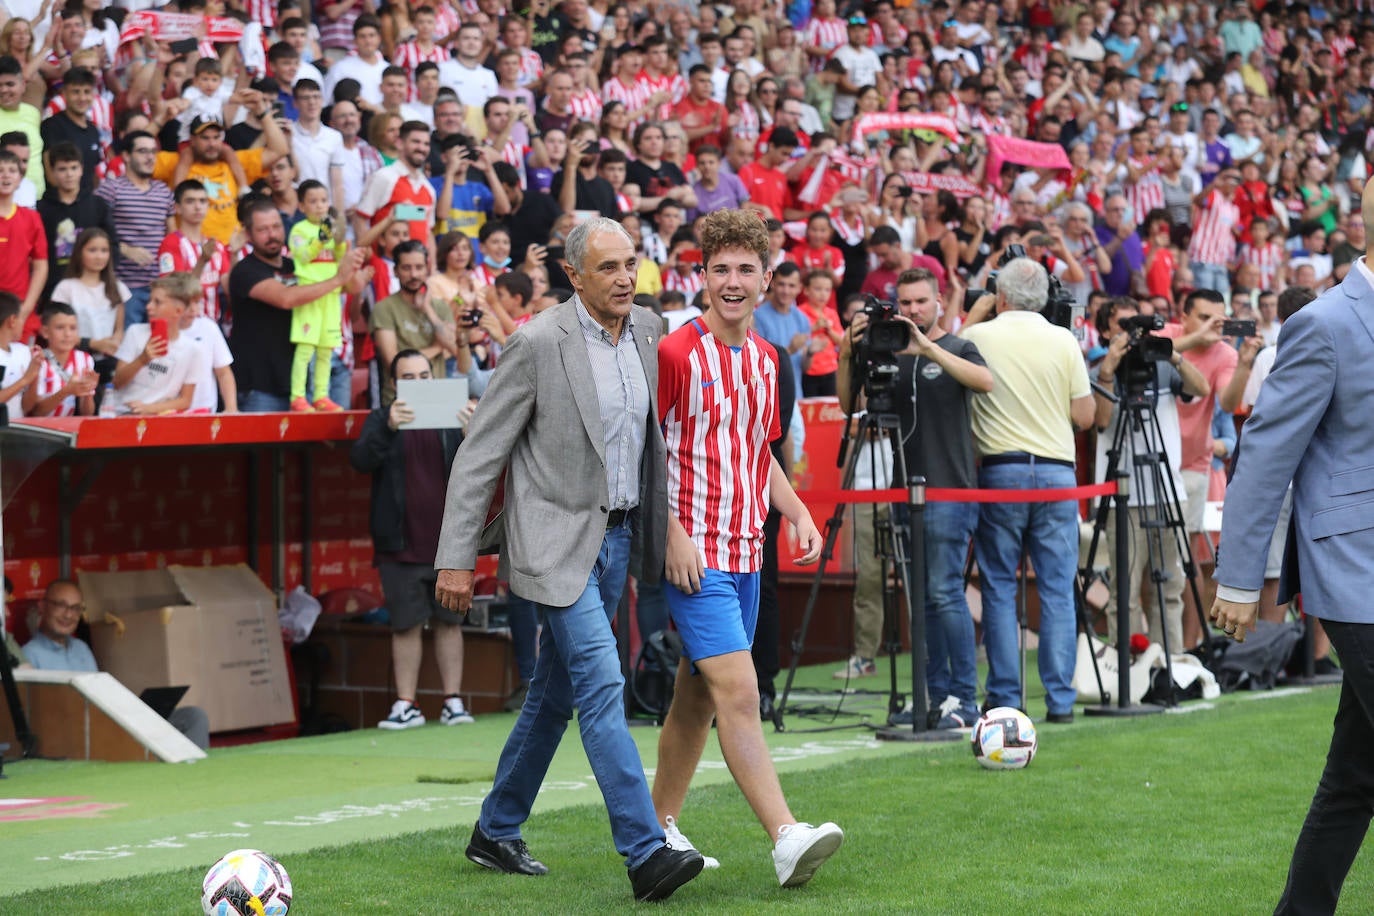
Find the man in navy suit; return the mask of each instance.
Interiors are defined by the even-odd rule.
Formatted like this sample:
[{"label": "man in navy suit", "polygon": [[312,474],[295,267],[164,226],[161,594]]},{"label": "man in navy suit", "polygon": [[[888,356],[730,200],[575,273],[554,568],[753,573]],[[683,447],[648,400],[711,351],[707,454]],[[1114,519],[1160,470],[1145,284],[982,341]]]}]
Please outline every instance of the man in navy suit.
[{"label": "man in navy suit", "polygon": [[[1333,913],[1342,885],[1374,814],[1374,605],[1370,600],[1374,554],[1374,409],[1374,276],[1369,266],[1374,246],[1352,266],[1344,281],[1296,313],[1282,328],[1277,357],[1246,428],[1238,467],[1227,492],[1212,619],[1238,642],[1254,627],[1267,549],[1288,481],[1292,479],[1297,567],[1301,569],[1304,608],[1322,621],[1345,671],[1327,763],[1296,846],[1278,914]],[[1280,602],[1298,592],[1296,569],[1286,561],[1280,583]],[[1366,224],[1374,220],[1374,183],[1366,184],[1361,207]]]}]

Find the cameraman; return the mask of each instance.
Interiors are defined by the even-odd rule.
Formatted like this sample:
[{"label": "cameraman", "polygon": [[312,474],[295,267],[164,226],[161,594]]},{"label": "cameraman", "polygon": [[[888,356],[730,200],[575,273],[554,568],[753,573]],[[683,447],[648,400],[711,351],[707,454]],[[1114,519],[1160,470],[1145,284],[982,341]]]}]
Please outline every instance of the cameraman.
[{"label": "cameraman", "polygon": [[[1017,257],[1001,268],[995,297],[984,295],[970,312],[970,321],[995,306],[996,320],[966,325],[960,334],[977,345],[994,377],[995,388],[972,399],[973,437],[981,460],[979,487],[1004,490],[1075,487],[1075,429],[1086,430],[1094,423],[1094,402],[1079,343],[1069,330],[1050,324],[1039,311],[1048,303],[1049,279],[1044,268],[1031,259]],[[989,660],[986,706],[1023,707],[1019,677],[1016,602],[1017,572],[1024,543],[1035,570],[1041,609],[1039,667],[1051,722],[1072,722],[1076,692],[1071,685],[1076,659],[1074,580],[1078,549],[1078,511],[1074,499],[1052,502],[983,504],[974,541],[982,586],[984,639]]]},{"label": "cameraman", "polygon": [[[1163,444],[1175,493],[1183,494],[1182,448],[1177,399],[1205,398],[1211,391],[1205,376],[1169,344],[1169,357],[1161,361],[1146,361],[1147,330],[1163,327],[1162,317],[1155,326],[1149,317],[1140,318],[1138,303],[1128,296],[1111,299],[1097,315],[1098,332],[1112,343],[1095,373],[1099,384],[1123,399],[1128,395],[1147,398],[1153,405],[1163,443],[1155,443],[1132,426],[1117,458],[1119,468],[1133,474],[1133,458]],[[1126,576],[1131,586],[1130,617],[1132,629],[1139,625],[1141,610],[1141,581],[1152,555],[1164,572],[1164,626],[1170,653],[1182,652],[1183,593],[1185,581],[1176,533],[1161,530],[1158,545],[1152,554],[1142,516],[1158,517],[1159,511],[1144,512],[1142,507],[1154,507],[1171,499],[1171,492],[1156,493],[1154,476],[1144,475],[1144,486],[1132,486],[1129,513],[1131,523],[1130,560],[1128,570],[1114,569],[1114,576]],[[1097,460],[1096,482],[1104,482],[1108,468],[1108,454],[1119,418],[1118,405],[1096,391]],[[1148,634],[1151,642],[1161,642],[1160,609],[1152,603],[1148,616]],[[1116,642],[1116,591],[1113,587],[1106,609],[1109,642]],[[1112,562],[1116,558],[1115,524],[1108,524],[1106,531],[1106,555]]]},{"label": "cameraman", "polygon": [[[899,419],[907,475],[923,475],[929,487],[972,488],[976,479],[970,415],[972,392],[991,392],[994,380],[975,344],[947,333],[939,324],[940,306],[937,277],[930,270],[915,268],[900,273],[896,283],[897,320],[908,326],[909,346],[896,354],[895,411]],[[927,678],[933,728],[954,728],[972,725],[978,716],[975,630],[965,597],[963,568],[977,517],[976,504],[939,502],[926,505],[923,522],[928,663]],[[863,376],[856,377],[855,349],[861,347],[869,321],[868,313],[857,313],[842,341],[836,388],[842,407],[848,412],[864,408]],[[859,655],[876,647],[856,647]],[[864,628],[856,619],[856,633]]]}]

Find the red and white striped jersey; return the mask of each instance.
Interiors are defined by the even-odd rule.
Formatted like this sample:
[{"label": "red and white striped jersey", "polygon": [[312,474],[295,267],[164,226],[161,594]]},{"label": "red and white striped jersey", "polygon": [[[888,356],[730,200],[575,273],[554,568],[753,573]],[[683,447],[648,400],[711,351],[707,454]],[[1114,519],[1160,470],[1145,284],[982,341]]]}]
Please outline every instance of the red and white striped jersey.
[{"label": "red and white striped jersey", "polygon": [[1007,119],[1000,115],[989,115],[980,108],[970,116],[970,129],[975,132],[979,132],[989,135],[1012,136],[1013,131]]},{"label": "red and white striped jersey", "polygon": [[[91,355],[83,351],[73,349],[59,368],[51,350],[45,350],[44,355],[40,362],[41,367],[36,381],[38,398],[42,400],[55,394],[74,377],[94,372],[94,362]],[[68,396],[61,401],[48,416],[59,417],[75,416],[77,404],[75,396]]]},{"label": "red and white striped jersey", "polygon": [[1242,263],[1254,265],[1259,273],[1260,289],[1271,290],[1279,268],[1285,264],[1287,259],[1285,249],[1278,243],[1272,240],[1259,247],[1249,244],[1241,246],[1239,257]]},{"label": "red and white striped jersey", "polygon": [[669,101],[659,106],[656,116],[660,121],[670,118],[672,109],[677,104],[687,95],[687,83],[679,73],[664,74],[658,77],[651,77],[646,69],[637,76],[637,81],[643,83],[648,87],[649,95],[662,91],[668,92],[670,96]]},{"label": "red and white striped jersey", "polygon": [[408,100],[414,103],[418,98],[418,91],[415,80],[415,70],[423,62],[430,61],[441,64],[450,58],[446,49],[437,45],[429,51],[422,50],[414,39],[403,43],[396,48],[392,61],[393,65],[401,67],[408,71],[410,80]]},{"label": "red and white striped jersey", "polygon": [[577,119],[598,123],[604,106],[601,99],[594,90],[587,88],[576,94],[572,97],[569,104],[570,110]]},{"label": "red and white striped jersey", "polygon": [[669,506],[702,554],[706,567],[725,572],[752,573],[761,568],[764,522],[769,508],[770,442],[781,436],[776,387],[777,375],[776,352],[751,330],[742,348],[731,348],[714,337],[699,317],[662,340],[659,349],[659,403],[667,449]]},{"label": "red and white striped jersey", "polygon": [[988,223],[988,228],[994,232],[1001,228],[1011,217],[1012,211],[1010,197],[990,187],[987,197],[990,207]]},{"label": "red and white striped jersey", "polygon": [[1240,224],[1240,211],[1237,203],[1224,197],[1215,189],[1211,189],[1196,209],[1193,229],[1188,255],[1191,261],[1212,265],[1230,266],[1236,255],[1236,238],[1235,231]]},{"label": "red and white striped jersey", "polygon": [[250,21],[260,23],[265,33],[275,28],[277,24],[277,11],[278,3],[274,0],[244,0],[244,7]]},{"label": "red and white striped jersey", "polygon": [[733,111],[727,111],[727,116],[732,114],[738,117],[738,123],[728,129],[733,137],[755,140],[759,137],[761,126],[760,116],[757,108],[745,99],[737,103]]},{"label": "red and white striped jersey", "polygon": [[695,270],[689,270],[685,275],[676,270],[671,270],[663,273],[662,282],[665,289],[682,292],[690,304],[693,298],[704,286],[703,275]]},{"label": "red and white striped jersey", "polygon": [[[816,47],[831,52],[847,43],[847,27],[844,21],[836,17],[828,19],[812,18],[807,24],[803,32],[803,44],[807,47]],[[818,57],[812,59],[812,71],[819,72],[823,67],[826,59]]]},{"label": "red and white striped jersey", "polygon": [[463,20],[459,13],[449,3],[440,0],[431,4],[435,11],[436,20],[435,33],[436,41],[441,41],[446,37],[457,32],[461,25]]},{"label": "red and white striped jersey", "polygon": [[[217,323],[221,321],[220,287],[222,278],[227,277],[232,267],[231,256],[228,247],[215,239],[215,252],[205,266],[200,275],[204,298],[204,315]],[[158,251],[158,275],[163,276],[176,271],[192,272],[200,257],[201,248],[180,231],[174,231],[165,237]]]},{"label": "red and white striped jersey", "polygon": [[544,65],[541,55],[527,47],[520,49],[521,57],[520,68],[517,77],[517,85],[522,88],[526,88],[533,83],[541,79],[544,73]]},{"label": "red and white striped jersey", "polygon": [[[647,83],[639,80],[626,84],[618,76],[602,83],[602,96],[603,102],[617,101],[622,103],[630,114],[646,107],[652,92]],[[640,115],[630,122],[631,129],[647,120],[647,115]]]},{"label": "red and white striped jersey", "polygon": [[1024,66],[1030,79],[1038,81],[1042,79],[1048,60],[1049,49],[1048,45],[1036,54],[1029,42],[1017,48],[1012,55],[1013,59]]},{"label": "red and white striped jersey", "polygon": [[881,25],[877,21],[870,23],[869,47],[881,46],[891,50],[899,48],[905,48],[909,32],[904,26],[894,21],[892,28],[885,34]]},{"label": "red and white striped jersey", "polygon": [[497,277],[505,273],[509,272],[509,268],[494,268],[489,266],[484,263],[479,263],[472,271],[476,284],[481,287],[493,286]]},{"label": "red and white striped jersey", "polygon": [[[1165,203],[1163,185],[1156,168],[1144,174],[1134,184],[1127,180],[1123,184],[1123,192],[1132,208],[1135,225],[1140,225],[1151,210],[1164,208]],[[1127,159],[1132,168],[1139,169],[1145,165],[1145,160],[1139,160],[1132,157]]]}]

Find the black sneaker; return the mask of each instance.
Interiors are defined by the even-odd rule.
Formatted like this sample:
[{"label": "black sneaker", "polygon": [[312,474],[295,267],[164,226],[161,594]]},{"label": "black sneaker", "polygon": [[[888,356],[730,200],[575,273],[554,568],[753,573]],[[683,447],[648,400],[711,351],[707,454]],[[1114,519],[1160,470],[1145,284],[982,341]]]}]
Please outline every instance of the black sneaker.
[{"label": "black sneaker", "polygon": [[522,680],[517,688],[503,704],[503,711],[508,712],[519,712],[522,708],[529,689],[529,682]]},{"label": "black sneaker", "polygon": [[549,873],[547,866],[532,857],[523,839],[499,841],[487,837],[481,830],[480,825],[475,825],[470,841],[466,849],[466,858],[483,867],[507,874],[539,876]]},{"label": "black sneaker", "polygon": [[701,854],[694,849],[677,850],[665,845],[656,850],[642,865],[628,872],[635,898],[639,901],[654,901],[666,899],[679,887],[696,877],[704,867],[704,860]]},{"label": "black sneaker", "polygon": [[1053,712],[1046,713],[1046,721],[1050,723],[1061,724],[1068,724],[1074,722],[1074,713],[1072,709],[1068,711],[1059,713]]},{"label": "black sneaker", "polygon": [[1314,660],[1314,675],[1329,675],[1337,673],[1341,671],[1340,666],[1328,655]]}]

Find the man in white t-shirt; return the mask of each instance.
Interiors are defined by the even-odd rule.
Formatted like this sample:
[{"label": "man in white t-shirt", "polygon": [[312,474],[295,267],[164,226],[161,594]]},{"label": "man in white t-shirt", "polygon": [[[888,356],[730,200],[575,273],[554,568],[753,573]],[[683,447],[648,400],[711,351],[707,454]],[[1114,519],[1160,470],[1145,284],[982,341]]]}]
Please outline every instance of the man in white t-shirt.
[{"label": "man in white t-shirt", "polygon": [[[181,332],[181,322],[190,309],[190,303],[181,291],[182,281],[166,276],[153,280],[148,308],[149,323],[130,325],[116,354],[118,364],[113,378],[116,413],[152,416],[189,410],[192,404],[197,381],[203,374],[200,348]],[[152,321],[166,327],[166,337],[152,335]]]},{"label": "man in white t-shirt", "polygon": [[465,24],[460,28],[456,42],[457,58],[440,63],[440,80],[442,85],[455,91],[463,105],[480,107],[490,98],[497,95],[499,86],[495,73],[481,64],[483,34],[479,25]]},{"label": "man in white t-shirt", "polygon": [[180,321],[181,336],[195,344],[200,353],[199,373],[193,380],[196,386],[189,411],[214,414],[222,398],[224,413],[238,413],[237,386],[232,371],[233,356],[218,324],[204,314],[204,289],[196,276],[186,271],[178,271],[165,276],[178,282],[177,295],[190,300],[192,304]]},{"label": "man in white t-shirt", "polygon": [[847,120],[854,115],[859,90],[875,83],[877,74],[882,71],[882,64],[876,53],[867,46],[869,27],[865,16],[858,14],[849,18],[847,24],[848,43],[832,52],[831,59],[840,61],[845,67],[845,75],[840,81],[834,104],[833,117],[836,122]]},{"label": "man in white t-shirt", "polygon": [[380,52],[381,42],[381,21],[371,14],[364,14],[359,16],[353,27],[354,37],[354,53],[343,58],[328,68],[323,87],[324,98],[332,104],[335,88],[339,82],[349,78],[357,80],[361,87],[360,98],[373,108],[380,108],[382,101],[380,88],[383,71],[390,65]]},{"label": "man in white t-shirt", "polygon": [[19,298],[10,293],[0,291],[0,404],[7,405],[9,418],[22,417],[22,396],[25,389],[37,379],[41,366],[41,349],[28,347],[18,340],[22,332]]}]

